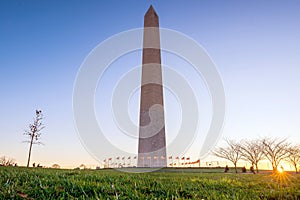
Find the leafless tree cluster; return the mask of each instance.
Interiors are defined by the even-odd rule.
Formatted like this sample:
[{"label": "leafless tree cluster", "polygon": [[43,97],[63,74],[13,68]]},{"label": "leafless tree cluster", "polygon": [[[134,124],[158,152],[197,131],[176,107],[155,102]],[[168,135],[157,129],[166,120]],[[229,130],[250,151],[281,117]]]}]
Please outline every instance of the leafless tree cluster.
[{"label": "leafless tree cluster", "polygon": [[257,174],[259,172],[258,163],[263,160],[267,160],[271,163],[273,171],[276,172],[281,162],[284,161],[288,162],[294,166],[296,173],[298,172],[298,168],[300,164],[300,145],[293,145],[285,139],[273,138],[266,137],[261,139],[245,140],[237,141],[225,139],[226,146],[222,147],[218,147],[213,151],[213,155],[222,158],[226,159],[230,161],[234,164],[236,173],[237,171],[237,162],[240,160],[244,160],[249,162],[253,166],[255,166]]},{"label": "leafless tree cluster", "polygon": [[7,157],[3,156],[1,157],[0,158],[0,166],[12,166],[16,164],[14,159]]}]

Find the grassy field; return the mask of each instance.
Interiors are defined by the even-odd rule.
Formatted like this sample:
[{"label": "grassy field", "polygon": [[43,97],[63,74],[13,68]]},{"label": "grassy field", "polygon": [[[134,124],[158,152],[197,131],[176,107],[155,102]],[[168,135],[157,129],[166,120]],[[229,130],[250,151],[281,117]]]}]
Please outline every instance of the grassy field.
[{"label": "grassy field", "polygon": [[160,172],[148,173],[124,173],[113,170],[63,170],[32,168],[31,169],[16,167],[0,167],[0,199],[252,199],[300,199],[300,175],[290,174],[286,174],[276,176],[269,174],[236,174],[214,173],[202,173],[208,170],[184,170],[164,169]]}]

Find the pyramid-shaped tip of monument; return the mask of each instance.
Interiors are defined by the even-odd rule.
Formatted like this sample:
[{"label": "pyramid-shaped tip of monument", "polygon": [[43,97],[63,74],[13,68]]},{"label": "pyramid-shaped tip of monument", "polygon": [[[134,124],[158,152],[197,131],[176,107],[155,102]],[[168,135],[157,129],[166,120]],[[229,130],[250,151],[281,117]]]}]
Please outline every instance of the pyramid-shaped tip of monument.
[{"label": "pyramid-shaped tip of monument", "polygon": [[151,15],[155,14],[154,15],[158,16],[153,6],[151,4],[150,6],[145,15],[146,16]]}]

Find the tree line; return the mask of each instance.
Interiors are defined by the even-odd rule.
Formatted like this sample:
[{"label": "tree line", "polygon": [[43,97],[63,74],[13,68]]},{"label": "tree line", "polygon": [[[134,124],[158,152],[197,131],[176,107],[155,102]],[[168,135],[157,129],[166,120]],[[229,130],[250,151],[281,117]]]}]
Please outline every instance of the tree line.
[{"label": "tree line", "polygon": [[0,158],[0,166],[12,166],[16,165],[15,159],[9,157],[3,156],[1,157]]},{"label": "tree line", "polygon": [[220,147],[216,147],[212,154],[217,157],[226,159],[233,163],[236,174],[237,172],[237,165],[238,161],[243,160],[248,162],[255,167],[257,173],[259,172],[258,163],[264,160],[271,162],[273,172],[277,172],[279,166],[282,161],[285,161],[293,165],[297,174],[298,170],[298,166],[300,165],[300,145],[291,143],[285,138],[283,139],[266,137],[264,138],[248,140],[246,139],[240,141],[225,139],[226,146]]}]

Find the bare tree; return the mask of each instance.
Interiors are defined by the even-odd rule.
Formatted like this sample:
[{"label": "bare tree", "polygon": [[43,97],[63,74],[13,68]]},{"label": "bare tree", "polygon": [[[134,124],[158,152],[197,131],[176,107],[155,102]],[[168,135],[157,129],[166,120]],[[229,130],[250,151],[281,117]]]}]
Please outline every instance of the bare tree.
[{"label": "bare tree", "polygon": [[237,172],[237,162],[241,159],[242,155],[240,149],[240,145],[236,142],[232,140],[225,139],[226,142],[226,146],[224,147],[220,147],[216,148],[213,152],[213,156],[214,155],[218,157],[226,159],[230,161],[234,164],[236,174]]},{"label": "bare tree", "polygon": [[24,135],[28,136],[29,140],[24,142],[28,142],[30,144],[29,149],[28,159],[27,163],[27,167],[29,167],[31,154],[32,149],[32,145],[35,144],[43,144],[39,141],[42,133],[41,134],[41,130],[45,128],[45,127],[42,122],[43,117],[42,112],[41,110],[36,110],[36,116],[35,116],[33,124],[29,124],[29,129],[25,130]]},{"label": "bare tree", "polygon": [[60,165],[56,164],[54,164],[53,163],[52,168],[56,169],[60,169]]},{"label": "bare tree", "polygon": [[288,155],[286,159],[286,161],[290,163],[294,166],[296,174],[298,172],[298,168],[297,168],[300,163],[300,146],[298,145],[294,145],[296,146],[290,146],[292,147],[288,148]]},{"label": "bare tree", "polygon": [[0,158],[0,166],[11,166],[15,164],[15,160],[12,158],[7,157],[3,156]]},{"label": "bare tree", "polygon": [[288,148],[290,147],[290,143],[288,143],[286,137],[285,139],[271,138],[265,138],[261,140],[261,144],[263,145],[263,152],[266,158],[271,162],[273,171],[276,172],[277,172],[278,168],[278,166],[282,160],[286,159],[288,156]]},{"label": "bare tree", "polygon": [[87,169],[86,165],[82,164],[77,168],[82,169]]},{"label": "bare tree", "polygon": [[245,140],[241,142],[240,147],[242,158],[243,159],[251,163],[252,166],[255,166],[257,174],[259,172],[258,167],[258,163],[262,160],[264,159],[263,147],[259,144],[262,143],[258,140],[257,139],[253,140]]}]

